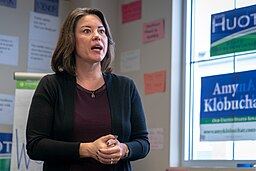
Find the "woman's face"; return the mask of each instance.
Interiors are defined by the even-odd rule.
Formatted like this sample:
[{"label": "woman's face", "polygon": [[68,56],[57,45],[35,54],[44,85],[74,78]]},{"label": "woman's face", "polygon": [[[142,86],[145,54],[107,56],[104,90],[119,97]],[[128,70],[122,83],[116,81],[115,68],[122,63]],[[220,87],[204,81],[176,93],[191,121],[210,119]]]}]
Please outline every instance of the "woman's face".
[{"label": "woman's face", "polygon": [[105,29],[99,17],[95,15],[86,15],[79,19],[76,26],[75,30],[75,34],[76,48],[75,46],[77,62],[78,61],[84,61],[84,62],[92,64],[97,63],[103,60],[107,52],[108,46],[108,39],[105,33]]}]

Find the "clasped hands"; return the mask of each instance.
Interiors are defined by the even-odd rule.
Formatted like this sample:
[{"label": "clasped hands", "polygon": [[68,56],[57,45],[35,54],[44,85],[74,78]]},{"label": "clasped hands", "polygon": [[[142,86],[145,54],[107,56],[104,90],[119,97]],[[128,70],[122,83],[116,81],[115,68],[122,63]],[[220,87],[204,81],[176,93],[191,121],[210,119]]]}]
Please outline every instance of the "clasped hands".
[{"label": "clasped hands", "polygon": [[103,136],[99,138],[93,142],[89,143],[81,143],[80,146],[80,156],[83,157],[91,157],[95,159],[104,164],[116,164],[120,159],[124,157],[126,152],[128,149],[127,145],[123,143],[121,143],[117,140],[117,136],[115,136],[111,134],[105,136]]}]

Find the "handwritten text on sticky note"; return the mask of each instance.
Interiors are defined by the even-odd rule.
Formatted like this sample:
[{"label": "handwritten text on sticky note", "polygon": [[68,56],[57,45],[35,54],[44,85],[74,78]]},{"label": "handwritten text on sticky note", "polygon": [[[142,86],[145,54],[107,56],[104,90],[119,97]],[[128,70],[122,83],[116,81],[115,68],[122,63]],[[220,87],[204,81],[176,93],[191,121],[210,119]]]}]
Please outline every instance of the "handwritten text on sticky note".
[{"label": "handwritten text on sticky note", "polygon": [[141,0],[136,0],[134,1],[126,4],[122,4],[122,22],[123,24],[129,22],[136,20],[141,19],[141,4],[142,4]]},{"label": "handwritten text on sticky note", "polygon": [[158,71],[156,72],[144,74],[144,90],[145,94],[149,94],[163,92],[165,91],[166,75],[166,71]]},{"label": "handwritten text on sticky note", "polygon": [[144,23],[143,26],[143,42],[145,43],[150,42],[161,39],[164,37],[164,19],[159,19],[161,20],[157,20],[152,22]]}]

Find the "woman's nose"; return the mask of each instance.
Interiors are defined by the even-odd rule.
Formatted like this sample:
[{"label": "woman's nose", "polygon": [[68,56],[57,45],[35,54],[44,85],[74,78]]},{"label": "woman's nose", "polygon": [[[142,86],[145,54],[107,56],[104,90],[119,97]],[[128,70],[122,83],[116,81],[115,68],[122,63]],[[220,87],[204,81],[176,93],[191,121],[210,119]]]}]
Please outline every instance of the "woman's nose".
[{"label": "woman's nose", "polygon": [[100,40],[100,36],[99,35],[95,35],[94,37],[93,35],[93,40]]},{"label": "woman's nose", "polygon": [[100,34],[96,31],[95,33],[94,31],[93,40],[100,40]]}]

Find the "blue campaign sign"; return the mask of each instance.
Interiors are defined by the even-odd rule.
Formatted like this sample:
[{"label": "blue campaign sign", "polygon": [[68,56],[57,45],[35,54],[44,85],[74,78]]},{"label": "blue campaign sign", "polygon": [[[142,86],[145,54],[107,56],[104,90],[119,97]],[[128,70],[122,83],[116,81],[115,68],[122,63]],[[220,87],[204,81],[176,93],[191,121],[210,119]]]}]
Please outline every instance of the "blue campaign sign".
[{"label": "blue campaign sign", "polygon": [[211,122],[210,119],[217,118],[232,118],[236,117],[237,118],[246,117],[246,121],[250,120],[251,117],[255,122],[256,118],[256,70],[251,70],[253,71],[249,71],[234,73],[220,75],[204,77],[201,78],[201,95],[200,116],[201,120],[205,120],[202,122]]},{"label": "blue campaign sign", "polygon": [[252,28],[256,26],[255,18],[256,12],[256,5],[252,5],[254,6],[245,7],[220,13],[214,14],[211,17],[211,44],[217,41],[233,34],[242,31],[240,30],[245,30],[249,28]]},{"label": "blue campaign sign", "polygon": [[12,140],[12,134],[10,133],[0,133],[0,156],[3,154],[11,154]]},{"label": "blue campaign sign", "polygon": [[247,51],[256,49],[256,42],[255,38],[256,34],[256,5],[249,6],[215,14],[211,15],[211,43],[210,56],[214,56],[232,53],[239,52]]},{"label": "blue campaign sign", "polygon": [[40,13],[56,16],[58,16],[59,0],[35,0],[34,7],[34,11]]}]

